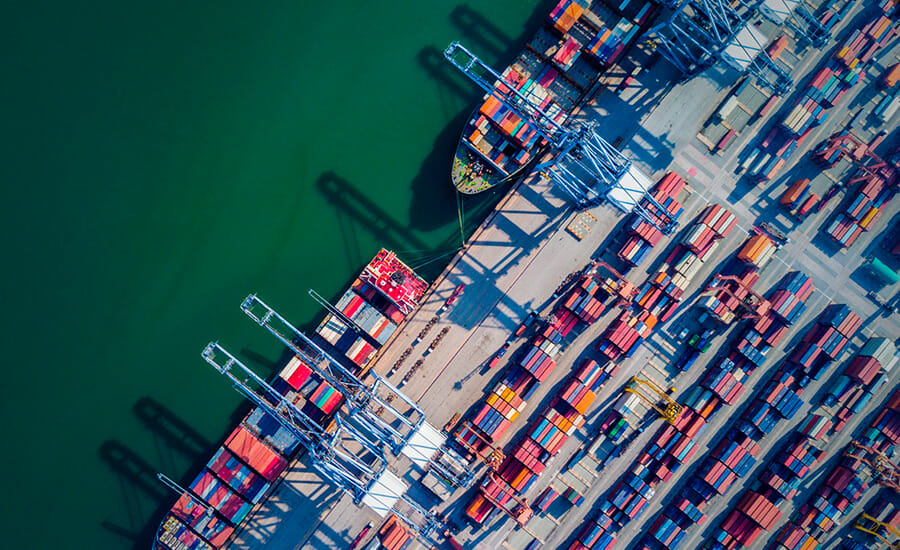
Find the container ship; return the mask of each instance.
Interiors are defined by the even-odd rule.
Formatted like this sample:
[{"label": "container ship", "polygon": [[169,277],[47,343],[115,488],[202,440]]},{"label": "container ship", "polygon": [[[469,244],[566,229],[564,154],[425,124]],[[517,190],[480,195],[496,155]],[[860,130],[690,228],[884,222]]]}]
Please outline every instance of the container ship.
[{"label": "container ship", "polygon": [[[199,473],[193,479],[161,521],[152,546],[153,550],[213,550],[223,547],[257,503],[265,499],[267,493],[303,449],[298,439],[275,418],[260,407],[254,407],[228,436]],[[392,252],[382,249],[363,270],[335,306],[327,305],[328,312],[317,329],[317,337],[332,347],[329,351],[335,359],[347,361],[362,377],[369,367],[375,351],[390,338],[404,320],[418,305],[428,287],[427,283]],[[344,395],[320,376],[305,357],[294,355],[268,385],[294,404],[308,417],[327,430],[344,399]]]},{"label": "container ship", "polygon": [[319,337],[341,356],[349,360],[351,369],[360,374],[364,374],[375,352],[386,343],[405,319],[417,306],[429,285],[391,251],[382,249],[363,270],[334,306],[326,305],[328,312],[316,330]]},{"label": "container ship", "polygon": [[[501,91],[508,92],[510,87],[541,103],[540,108],[560,124],[565,124],[575,111],[595,95],[600,86],[600,78],[607,69],[620,59],[626,50],[637,38],[642,27],[655,13],[656,5],[648,0],[624,0],[611,7],[598,0],[561,0],[510,66],[501,73],[502,82],[495,83]],[[451,174],[453,185],[463,194],[474,194],[487,190],[519,174],[536,159],[548,144],[539,132],[493,95],[487,94],[466,123],[455,153]]]}]

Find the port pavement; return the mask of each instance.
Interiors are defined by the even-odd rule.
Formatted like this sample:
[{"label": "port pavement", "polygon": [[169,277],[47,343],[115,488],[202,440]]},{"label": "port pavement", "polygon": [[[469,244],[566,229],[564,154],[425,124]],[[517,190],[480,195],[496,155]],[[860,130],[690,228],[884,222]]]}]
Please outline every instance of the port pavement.
[{"label": "port pavement", "polygon": [[[505,363],[489,371],[485,365],[532,308],[543,312],[552,294],[568,274],[584,266],[590,258],[605,251],[601,249],[622,216],[604,206],[593,210],[598,222],[581,243],[564,231],[572,214],[564,197],[535,175],[511,192],[470,239],[467,248],[454,258],[408,323],[381,352],[373,368],[386,374],[406,348],[412,352],[390,379],[398,385],[416,359],[423,358],[423,363],[402,390],[420,403],[431,424],[440,428],[457,412],[464,412],[480,399]],[[672,168],[686,176],[699,204],[707,200],[728,203],[738,214],[743,232],[760,221],[775,221],[786,229],[792,241],[763,272],[760,287],[763,291],[790,269],[801,269],[812,277],[818,290],[804,323],[830,300],[847,304],[867,322],[863,332],[894,336],[900,334],[900,315],[885,315],[867,298],[857,272],[863,256],[877,238],[877,231],[862,238],[847,252],[837,252],[821,240],[819,232],[828,215],[825,211],[796,226],[775,205],[784,178],[753,188],[734,175],[738,152],[758,137],[748,130],[729,156],[712,156],[694,136],[706,115],[727,92],[718,78],[697,78],[668,90],[666,62],[660,62],[639,81],[652,83],[614,98],[609,92],[600,97],[593,117],[614,114],[623,121],[607,126],[618,134],[608,136],[652,176]],[[333,548],[347,545],[369,520],[378,520],[370,510],[357,507],[316,476],[300,460],[268,502],[232,546],[236,548]],[[547,542],[550,548],[565,542],[602,493],[621,475],[655,430],[649,428],[592,486],[586,501]],[[552,378],[544,383],[526,411],[532,414],[609,320],[603,318],[568,348]],[[508,520],[482,532],[464,531],[463,538],[471,547],[499,548],[512,528]],[[623,372],[609,386],[592,415],[607,406],[612,391],[641,366],[638,357],[624,365]],[[640,521],[631,523],[620,541],[636,537],[667,496],[661,493]],[[587,434],[572,438],[554,462],[553,471],[562,466]],[[809,142],[813,144],[833,132],[844,118],[836,114]],[[699,361],[679,387],[688,387],[705,366]],[[459,284],[467,285],[454,304],[445,309],[445,303]],[[711,436],[729,422],[728,414],[720,416],[708,432]],[[427,353],[428,344],[445,328],[450,328],[435,349]],[[528,421],[520,418],[502,443],[507,443]],[[435,315],[440,319],[418,343],[419,333]],[[629,114],[624,108],[633,98],[650,98],[654,101],[633,101],[639,108]],[[893,203],[880,223],[887,224],[899,210]],[[781,173],[803,178],[789,166]],[[467,501],[456,493],[453,508]],[[767,445],[778,445],[779,437],[772,437]],[[723,247],[723,256],[733,252],[733,247]],[[504,359],[513,356],[517,342]],[[812,59],[800,71],[811,69]]]}]

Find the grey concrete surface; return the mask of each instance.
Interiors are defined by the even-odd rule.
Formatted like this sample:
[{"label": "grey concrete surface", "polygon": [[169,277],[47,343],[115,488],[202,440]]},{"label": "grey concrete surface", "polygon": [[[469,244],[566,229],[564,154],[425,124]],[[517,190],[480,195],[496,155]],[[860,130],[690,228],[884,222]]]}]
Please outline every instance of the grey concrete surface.
[{"label": "grey concrete surface", "polygon": [[[859,273],[859,265],[900,210],[896,202],[889,207],[878,226],[847,251],[838,253],[820,234],[830,212],[823,212],[797,224],[778,208],[777,198],[786,183],[816,168],[803,160],[805,152],[847,121],[837,113],[805,143],[775,181],[754,188],[735,174],[743,150],[761,137],[748,129],[725,156],[712,156],[696,138],[697,130],[727,91],[728,71],[718,69],[673,87],[673,67],[660,60],[620,95],[613,91],[622,75],[612,71],[609,86],[583,116],[601,121],[601,131],[654,179],[670,168],[688,177],[689,191],[683,223],[687,225],[707,202],[727,203],[738,215],[739,225],[700,274],[675,317],[657,328],[640,353],[622,365],[621,371],[598,396],[584,429],[572,436],[527,496],[531,499],[542,492],[582,443],[593,439],[599,419],[619,393],[624,382],[654,356],[662,362],[674,360],[681,348],[673,335],[699,311],[691,305],[703,282],[714,273],[715,266],[733,254],[754,224],[769,220],[789,232],[791,241],[764,271],[756,290],[762,294],[788,271],[799,269],[811,276],[817,289],[806,312],[784,343],[750,379],[741,401],[719,413],[698,442],[701,448],[670,482],[661,486],[649,509],[619,534],[619,548],[626,548],[652,520],[668,497],[704,458],[709,442],[734,419],[787,347],[828,302],[846,303],[865,320],[863,333],[900,337],[900,316],[885,314],[866,296],[870,285]],[[582,268],[591,258],[612,256],[623,215],[603,205],[590,211],[599,220],[584,240],[579,242],[564,230],[574,214],[562,194],[534,175],[509,194],[440,277],[405,326],[379,354],[373,370],[386,375],[402,352],[410,347],[413,351],[390,380],[398,385],[417,358],[425,362],[403,387],[404,393],[418,401],[433,426],[440,428],[457,412],[465,412],[480,400],[525,338],[516,340],[498,368],[486,369],[486,363],[510,336],[530,309],[547,312],[551,296],[568,274]],[[231,547],[250,550],[256,548],[345,548],[368,521],[380,522],[370,510],[358,507],[314,476],[302,460],[296,463],[273,497],[258,510]],[[588,492],[585,504],[566,513],[560,527],[545,535],[545,548],[561,547],[654,434],[661,421],[655,420],[620,457],[609,461]],[[535,415],[572,367],[591,352],[591,344],[611,320],[611,313],[570,340],[556,368],[500,443],[509,444]],[[502,548],[522,538],[513,531],[512,521],[499,519],[482,530],[463,529],[458,538],[473,548]],[[692,387],[714,355],[705,353],[689,372],[672,380],[681,393]],[[419,333],[440,310],[459,283],[467,286],[420,343],[415,342]],[[640,284],[657,257],[669,249],[671,242],[664,239],[641,269],[631,271],[627,278]],[[459,512],[471,495],[458,490],[449,506],[438,506],[460,525]],[[776,449],[795,423],[783,423],[766,440],[765,455]],[[810,55],[796,68],[803,81],[818,61]],[[720,499],[724,507],[753,476],[752,472]],[[696,529],[687,547],[693,547],[717,521],[712,517],[704,529]],[[450,328],[437,348],[426,355],[429,342],[445,327]],[[837,449],[852,431],[848,430],[829,444]],[[720,333],[712,349],[722,345],[731,332]],[[859,337],[843,356],[861,343]]]}]

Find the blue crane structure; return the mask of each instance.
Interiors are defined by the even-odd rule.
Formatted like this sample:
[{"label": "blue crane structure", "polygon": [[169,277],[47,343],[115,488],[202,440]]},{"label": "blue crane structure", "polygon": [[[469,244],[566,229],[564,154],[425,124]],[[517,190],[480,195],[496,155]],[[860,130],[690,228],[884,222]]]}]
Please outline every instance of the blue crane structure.
[{"label": "blue crane structure", "polygon": [[759,82],[770,87],[775,93],[783,95],[790,90],[791,80],[785,69],[771,58],[764,48],[768,39],[750,21],[759,15],[778,25],[784,25],[792,30],[796,38],[807,40],[814,48],[823,48],[828,42],[831,36],[804,0],[668,0],[663,3],[670,11],[666,19],[649,30],[646,36],[658,44],[662,54],[687,76],[691,76],[709,67],[721,59],[739,71],[745,71],[755,76]]},{"label": "blue crane structure", "polygon": [[692,76],[722,60],[737,70],[755,76],[758,82],[771,88],[775,94],[783,95],[790,90],[792,81],[785,69],[771,58],[765,49],[769,40],[751,20],[761,15],[777,23],[796,17],[794,13],[801,13],[807,28],[796,22],[791,27],[802,33],[814,44],[821,44],[823,39],[827,42],[827,33],[799,0],[670,0],[664,3],[670,12],[664,20],[650,29],[645,36],[657,44],[661,54],[687,76]]},{"label": "blue crane structure", "polygon": [[[376,493],[369,484],[391,473],[385,469],[366,471],[346,450],[346,442],[352,443],[387,465],[387,453],[404,456],[420,469],[433,471],[452,487],[469,487],[474,479],[474,473],[468,463],[446,445],[446,436],[427,422],[425,414],[418,404],[381,376],[371,372],[372,383],[365,383],[352,371],[255,295],[251,294],[241,303],[241,310],[280,341],[306,365],[345,396],[344,407],[335,417],[336,431],[329,436],[320,433],[320,427],[294,406],[289,404],[262,379],[252,374],[236,359],[215,346],[204,351],[204,358],[226,357],[225,362],[216,367],[228,377],[225,367],[242,369],[253,387],[235,386],[238,390],[260,407],[265,402],[274,404],[270,414],[285,420],[313,457],[313,465],[320,471],[328,471],[326,478],[353,494],[356,502],[370,504]],[[430,532],[435,525],[429,514],[416,509],[426,520],[421,530]],[[352,473],[365,474],[364,478],[354,481]]]},{"label": "blue crane structure", "polygon": [[[598,134],[596,122],[580,122],[557,109],[541,108],[541,100],[529,89],[520,90],[511,85],[498,85],[504,81],[501,75],[458,42],[452,42],[444,52],[445,58],[483,90],[494,97],[530,125],[551,147],[551,158],[535,168],[571,197],[579,207],[588,207],[608,201],[625,212],[634,212],[666,234],[672,234],[677,223],[647,191],[650,186],[650,179],[637,169],[631,161]],[[653,206],[654,212],[650,212],[645,202]]]},{"label": "blue crane structure", "polygon": [[407,487],[406,483],[390,470],[385,456],[378,442],[365,434],[339,413],[334,416],[334,427],[327,429],[308,416],[298,407],[216,342],[212,342],[202,351],[202,357],[218,371],[229,379],[236,390],[275,419],[293,435],[308,452],[311,464],[318,474],[352,496],[355,504],[366,504],[382,516],[390,512],[395,513],[426,536],[438,526],[438,520],[405,494]]},{"label": "blue crane structure", "polygon": [[[276,337],[305,365],[344,396],[342,407],[338,409],[327,427],[309,416],[295,402],[293,396],[283,394],[216,342],[209,343],[201,354],[203,359],[230,380],[235,389],[285,428],[306,451],[313,469],[324,479],[350,495],[356,505],[366,505],[382,516],[393,512],[427,538],[441,526],[440,519],[406,495],[409,485],[389,468],[389,455],[404,455],[416,467],[434,474],[449,490],[472,485],[475,472],[466,461],[446,445],[446,436],[429,424],[419,405],[382,377],[372,373],[372,382],[367,383],[252,293],[241,303],[241,310]],[[198,501],[196,497],[164,476],[159,477],[167,486]]]},{"label": "blue crane structure", "polygon": [[[427,422],[424,413],[416,402],[405,395],[391,383],[376,373],[369,373],[374,382],[366,384],[352,372],[255,295],[249,295],[241,305],[242,311],[267,330],[301,358],[324,379],[346,396],[347,415],[354,423],[372,435],[394,455],[403,454],[419,466],[438,469],[454,486],[467,486],[474,480],[470,469],[461,465],[447,466],[454,461],[453,455],[444,445],[446,437]],[[399,402],[405,409],[401,410],[394,405]]]}]

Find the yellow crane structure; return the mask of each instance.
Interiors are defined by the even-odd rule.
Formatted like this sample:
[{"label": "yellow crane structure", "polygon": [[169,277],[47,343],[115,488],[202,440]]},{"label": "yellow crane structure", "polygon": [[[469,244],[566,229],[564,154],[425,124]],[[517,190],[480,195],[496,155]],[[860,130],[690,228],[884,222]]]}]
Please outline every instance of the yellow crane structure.
[{"label": "yellow crane structure", "polygon": [[[858,518],[854,524],[854,528],[867,533],[871,534],[881,541],[886,544],[889,549],[894,550],[900,550],[900,532],[889,524],[879,521],[875,518],[863,512]],[[882,530],[893,535],[895,539],[892,543]]]},{"label": "yellow crane structure", "polygon": [[633,394],[637,396],[660,414],[669,424],[674,424],[676,419],[684,408],[678,403],[666,392],[649,379],[641,378],[637,376],[633,376],[625,386],[624,391]]}]

